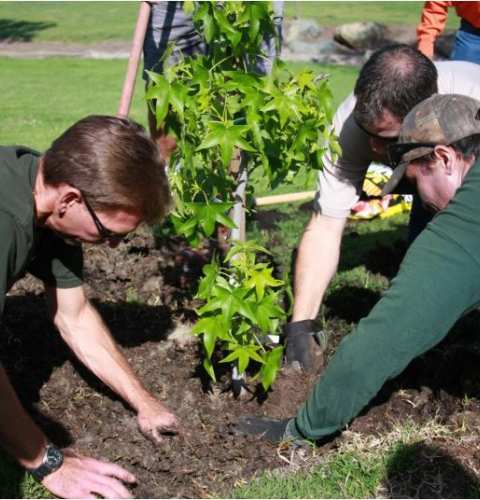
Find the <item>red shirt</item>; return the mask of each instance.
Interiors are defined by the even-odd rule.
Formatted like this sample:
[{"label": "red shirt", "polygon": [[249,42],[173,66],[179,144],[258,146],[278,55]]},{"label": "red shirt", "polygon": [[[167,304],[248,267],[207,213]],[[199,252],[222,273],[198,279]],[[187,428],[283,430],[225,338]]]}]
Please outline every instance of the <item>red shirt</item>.
[{"label": "red shirt", "polygon": [[417,33],[418,49],[427,56],[431,58],[433,55],[434,43],[436,38],[444,29],[446,23],[449,7],[454,7],[458,16],[465,20],[475,27],[480,28],[480,2],[476,1],[426,1],[421,16],[421,21],[417,28]]}]

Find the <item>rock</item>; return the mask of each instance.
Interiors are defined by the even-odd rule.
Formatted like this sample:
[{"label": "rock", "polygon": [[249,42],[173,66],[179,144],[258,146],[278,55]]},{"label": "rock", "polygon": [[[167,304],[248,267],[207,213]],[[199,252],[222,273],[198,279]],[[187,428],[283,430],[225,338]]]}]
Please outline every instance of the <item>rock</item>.
[{"label": "rock", "polygon": [[338,42],[354,49],[367,49],[376,47],[384,39],[386,31],[386,26],[373,22],[356,22],[338,26],[334,34],[334,39]]},{"label": "rock", "polygon": [[322,36],[324,31],[314,20],[306,19],[295,19],[285,25],[283,36],[283,42],[287,45],[294,41],[311,41],[316,40]]},{"label": "rock", "polygon": [[286,60],[299,61],[310,61],[323,64],[360,65],[365,61],[364,51],[354,50],[331,40],[320,39],[316,42],[310,42],[310,43],[299,41],[292,42],[289,47],[284,46],[282,49],[282,58]]},{"label": "rock", "polygon": [[295,53],[299,58],[306,60],[316,60],[321,58],[335,50],[335,46],[334,42],[328,40],[326,41],[320,41],[316,43],[301,41],[303,40],[295,40],[290,43],[289,47],[290,51]]}]

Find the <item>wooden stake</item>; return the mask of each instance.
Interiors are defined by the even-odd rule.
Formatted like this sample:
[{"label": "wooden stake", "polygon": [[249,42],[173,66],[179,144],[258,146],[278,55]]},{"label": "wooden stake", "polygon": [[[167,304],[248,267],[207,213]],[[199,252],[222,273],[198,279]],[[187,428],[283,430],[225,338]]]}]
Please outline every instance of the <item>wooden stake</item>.
[{"label": "wooden stake", "polygon": [[119,117],[128,117],[132,100],[139,63],[141,57],[145,36],[150,15],[151,7],[148,2],[141,2],[133,39],[126,75],[123,87],[117,115]]},{"label": "wooden stake", "polygon": [[316,191],[305,191],[307,192],[290,193],[286,194],[274,195],[256,198],[255,203],[256,206],[261,206],[274,204],[289,203],[297,201],[310,200],[314,198]]}]

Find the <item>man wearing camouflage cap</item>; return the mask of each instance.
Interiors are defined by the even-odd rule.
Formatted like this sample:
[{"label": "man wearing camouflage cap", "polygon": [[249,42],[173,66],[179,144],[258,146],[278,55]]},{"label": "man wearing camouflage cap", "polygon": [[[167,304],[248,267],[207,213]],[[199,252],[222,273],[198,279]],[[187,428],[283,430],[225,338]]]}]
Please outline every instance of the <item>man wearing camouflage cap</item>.
[{"label": "man wearing camouflage cap", "polygon": [[355,331],[343,340],[320,380],[295,418],[280,421],[276,420],[248,417],[239,423],[240,431],[261,434],[274,441],[289,439],[304,439],[317,440],[338,431],[360,412],[378,392],[386,381],[401,373],[412,360],[440,342],[458,319],[468,310],[480,304],[480,229],[478,201],[480,197],[480,101],[461,95],[441,95],[437,94],[420,103],[409,112],[402,125],[398,143],[389,147],[392,164],[396,166],[392,179],[385,188],[386,193],[392,190],[404,175],[415,186],[425,206],[436,215],[411,246],[392,285],[368,316],[360,321]]}]

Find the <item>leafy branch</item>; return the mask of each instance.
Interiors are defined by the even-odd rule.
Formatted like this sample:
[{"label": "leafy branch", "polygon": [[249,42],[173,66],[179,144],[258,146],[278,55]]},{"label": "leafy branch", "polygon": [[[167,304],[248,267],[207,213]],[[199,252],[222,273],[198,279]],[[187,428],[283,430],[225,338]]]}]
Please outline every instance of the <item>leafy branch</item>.
[{"label": "leafy branch", "polygon": [[[248,177],[256,170],[271,189],[294,180],[299,174],[311,179],[322,166],[322,157],[328,151],[334,156],[340,149],[332,130],[332,95],[325,75],[317,75],[309,69],[294,74],[279,60],[275,61],[270,74],[262,75],[257,71],[258,63],[267,56],[262,51],[262,40],[276,36],[270,2],[205,1],[185,3],[199,31],[204,35],[208,50],[206,55],[184,59],[174,66],[166,67],[163,75],[150,72],[150,83],[145,96],[159,126],[177,139],[177,148],[172,157],[169,178],[176,200],[176,208],[172,216],[174,229],[194,246],[213,235],[217,224],[233,228],[229,213],[235,202],[234,196],[237,180],[229,166],[238,149],[244,152]],[[267,348],[264,339],[277,331],[285,315],[279,304],[286,283],[273,278],[271,266],[256,261],[255,252],[267,252],[249,241],[243,246],[235,245],[221,264],[217,261],[205,266],[197,297],[207,302],[197,311],[200,318],[193,332],[202,337],[206,355],[204,365],[211,378],[216,379],[211,359],[217,343],[228,353],[221,362],[237,362],[238,373],[244,373],[252,360],[262,365],[259,374],[265,390],[271,385],[281,361],[282,347]],[[254,191],[250,188],[246,194],[251,197]]]},{"label": "leafy branch", "polygon": [[228,355],[222,359],[221,363],[237,363],[238,373],[245,373],[252,360],[261,365],[257,373],[265,390],[272,384],[281,363],[282,346],[278,346],[271,350],[266,349],[268,337],[279,329],[280,322],[285,319],[285,312],[278,304],[284,282],[273,277],[272,270],[267,264],[256,261],[257,252],[269,254],[266,250],[252,242],[234,244],[221,265],[217,260],[204,266],[204,276],[200,282],[197,298],[205,300],[205,304],[196,311],[200,318],[193,329],[193,333],[202,337],[206,357],[203,365],[210,377],[215,381],[216,377],[211,359],[216,345],[219,342],[221,351],[229,351]]}]

